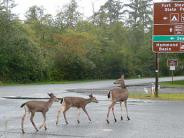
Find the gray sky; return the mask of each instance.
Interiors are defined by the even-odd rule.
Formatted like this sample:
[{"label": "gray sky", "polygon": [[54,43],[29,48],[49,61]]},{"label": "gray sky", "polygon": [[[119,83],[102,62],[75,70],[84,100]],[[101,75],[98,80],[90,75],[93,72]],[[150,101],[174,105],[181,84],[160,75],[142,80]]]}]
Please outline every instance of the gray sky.
[{"label": "gray sky", "polygon": [[[46,13],[52,14],[54,16],[62,7],[70,2],[70,0],[15,0],[15,2],[17,5],[13,10],[14,13],[18,14],[21,19],[24,19],[25,12],[27,11],[29,7],[34,6],[32,5],[43,6],[45,9]],[[95,11],[98,11],[101,5],[102,5],[108,0],[77,0],[79,7],[80,12],[84,14],[85,17],[88,17],[92,15],[92,3],[94,3]],[[123,2],[127,2],[130,0],[120,0]],[[157,2],[160,1],[164,1],[162,0],[154,0],[153,1]]]}]

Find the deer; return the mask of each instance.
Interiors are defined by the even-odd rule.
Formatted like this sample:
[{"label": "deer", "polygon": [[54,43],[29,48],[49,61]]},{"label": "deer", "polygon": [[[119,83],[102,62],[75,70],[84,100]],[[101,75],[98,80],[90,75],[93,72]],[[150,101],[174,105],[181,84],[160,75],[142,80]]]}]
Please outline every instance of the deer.
[{"label": "deer", "polygon": [[24,121],[27,114],[31,113],[31,115],[30,120],[32,124],[36,131],[37,133],[38,131],[38,130],[33,120],[34,116],[36,112],[41,112],[43,116],[44,119],[43,122],[39,128],[40,130],[43,126],[45,129],[46,130],[47,130],[46,123],[46,114],[51,106],[52,106],[53,102],[58,102],[58,100],[56,96],[52,93],[48,93],[49,97],[50,97],[48,101],[29,101],[24,103],[19,107],[23,108],[24,106],[25,112],[22,118],[21,125],[21,129],[23,134],[25,133],[24,128]]},{"label": "deer", "polygon": [[59,121],[59,117],[62,111],[64,116],[65,122],[67,125],[68,123],[66,116],[66,111],[70,109],[72,107],[74,107],[78,109],[77,121],[79,125],[80,121],[79,122],[80,115],[80,111],[81,107],[82,109],[85,113],[87,116],[90,122],[91,120],[91,119],[86,109],[86,105],[92,102],[97,103],[98,103],[98,100],[91,94],[90,93],[89,98],[86,99],[81,97],[67,97],[61,98],[61,106],[58,112],[57,116],[56,125],[58,125]]},{"label": "deer", "polygon": [[111,89],[108,93],[107,98],[108,96],[108,100],[111,96],[111,103],[108,108],[107,118],[106,120],[109,125],[110,121],[109,123],[109,117],[110,111],[112,108],[113,118],[114,116],[114,121],[117,122],[117,120],[115,116],[114,109],[115,104],[118,102],[120,102],[121,114],[121,120],[123,120],[123,115],[122,111],[123,113],[122,106],[122,102],[124,102],[127,116],[127,119],[130,120],[129,116],[128,115],[127,104],[128,94],[128,90],[125,84],[124,79],[124,75],[121,75],[121,78],[117,79],[114,83],[115,84],[119,84],[119,86]]}]

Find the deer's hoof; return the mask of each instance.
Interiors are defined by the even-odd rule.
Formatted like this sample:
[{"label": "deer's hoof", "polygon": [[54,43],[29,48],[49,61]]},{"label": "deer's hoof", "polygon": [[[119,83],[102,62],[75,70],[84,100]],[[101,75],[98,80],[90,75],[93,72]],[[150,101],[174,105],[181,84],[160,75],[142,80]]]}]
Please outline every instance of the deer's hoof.
[{"label": "deer's hoof", "polygon": [[80,122],[81,121],[77,120],[77,123],[80,124]]},{"label": "deer's hoof", "polygon": [[121,115],[121,120],[123,120],[123,117]]},{"label": "deer's hoof", "polygon": [[22,130],[22,134],[25,134],[25,132],[26,131]]},{"label": "deer's hoof", "polygon": [[127,117],[128,120],[131,120],[129,119],[131,118]]},{"label": "deer's hoof", "polygon": [[45,127],[45,132],[47,129],[47,127]]},{"label": "deer's hoof", "polygon": [[117,122],[116,118],[115,117],[114,121]]},{"label": "deer's hoof", "polygon": [[106,120],[107,122],[108,125],[110,123],[108,119]]}]

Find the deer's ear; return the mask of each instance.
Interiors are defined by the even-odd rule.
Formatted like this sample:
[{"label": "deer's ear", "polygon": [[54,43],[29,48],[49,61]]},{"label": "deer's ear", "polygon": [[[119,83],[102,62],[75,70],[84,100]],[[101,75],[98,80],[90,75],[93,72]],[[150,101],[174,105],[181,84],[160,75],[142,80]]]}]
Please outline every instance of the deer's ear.
[{"label": "deer's ear", "polygon": [[91,94],[88,96],[91,98],[94,96]]},{"label": "deer's ear", "polygon": [[48,93],[48,94],[50,97],[53,96],[53,93]]}]

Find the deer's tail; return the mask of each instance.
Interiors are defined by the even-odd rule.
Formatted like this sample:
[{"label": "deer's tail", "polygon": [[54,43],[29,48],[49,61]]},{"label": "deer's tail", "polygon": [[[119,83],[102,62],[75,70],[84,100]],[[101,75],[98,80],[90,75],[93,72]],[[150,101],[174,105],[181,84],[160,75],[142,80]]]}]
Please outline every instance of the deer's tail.
[{"label": "deer's tail", "polygon": [[62,104],[64,100],[64,98],[61,98],[60,104],[61,103]]},{"label": "deer's tail", "polygon": [[110,90],[107,95],[108,99],[110,98],[111,90]]},{"label": "deer's tail", "polygon": [[20,106],[21,108],[25,106],[26,103],[24,103]]}]

